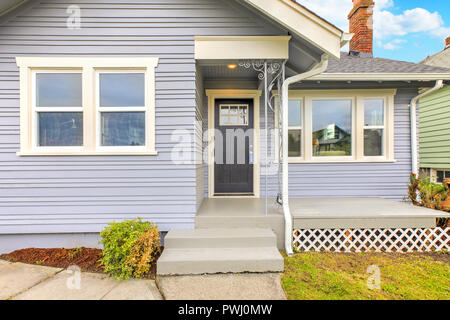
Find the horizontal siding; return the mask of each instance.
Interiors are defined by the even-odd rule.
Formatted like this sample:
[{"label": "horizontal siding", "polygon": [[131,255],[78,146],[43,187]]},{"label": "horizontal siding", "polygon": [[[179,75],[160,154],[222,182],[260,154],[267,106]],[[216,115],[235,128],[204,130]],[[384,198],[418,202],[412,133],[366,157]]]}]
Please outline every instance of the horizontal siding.
[{"label": "horizontal siding", "polygon": [[[171,152],[175,143],[171,138],[174,130],[185,129],[194,137],[201,133],[194,123],[199,119],[199,88],[195,82],[197,76],[194,55],[194,35],[279,35],[280,31],[246,10],[221,0],[135,0],[131,2],[120,0],[32,1],[0,26],[0,233],[99,232],[109,221],[140,217],[156,222],[163,231],[173,228],[193,227],[196,210],[203,196],[200,192],[203,168],[195,164],[174,164],[171,160]],[[158,157],[115,156],[59,157],[19,157],[15,154],[19,149],[19,76],[14,57],[31,55],[48,56],[65,56],[76,55],[156,56],[160,58],[156,73],[156,146]],[[66,29],[67,7],[75,3],[81,7],[82,19],[81,30]]]},{"label": "horizontal siding", "polygon": [[449,127],[450,119],[450,85],[420,100],[419,107],[420,118],[419,127],[420,164],[421,168],[450,168],[450,131]]}]

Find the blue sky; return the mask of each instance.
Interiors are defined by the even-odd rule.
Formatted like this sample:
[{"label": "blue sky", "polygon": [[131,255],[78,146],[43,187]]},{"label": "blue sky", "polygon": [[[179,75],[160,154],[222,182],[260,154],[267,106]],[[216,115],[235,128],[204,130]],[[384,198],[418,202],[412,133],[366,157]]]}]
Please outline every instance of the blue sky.
[{"label": "blue sky", "polygon": [[[375,0],[374,23],[374,55],[379,57],[416,62],[423,60],[428,55],[432,55],[444,49],[444,39],[450,36],[450,0]],[[296,0],[348,33],[348,25],[347,16],[352,7],[352,0]]]}]

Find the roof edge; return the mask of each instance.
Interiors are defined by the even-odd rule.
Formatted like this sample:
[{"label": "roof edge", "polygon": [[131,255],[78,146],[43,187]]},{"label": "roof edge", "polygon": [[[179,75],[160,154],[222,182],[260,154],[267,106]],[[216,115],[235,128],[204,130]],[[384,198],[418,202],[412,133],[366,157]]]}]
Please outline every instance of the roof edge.
[{"label": "roof edge", "polygon": [[450,73],[325,73],[311,78],[308,80],[349,81],[425,81],[446,80],[450,80]]},{"label": "roof edge", "polygon": [[241,0],[275,21],[282,25],[289,30],[323,51],[336,58],[340,59],[341,42],[344,34],[344,32],[325,20],[294,1],[290,0]]}]

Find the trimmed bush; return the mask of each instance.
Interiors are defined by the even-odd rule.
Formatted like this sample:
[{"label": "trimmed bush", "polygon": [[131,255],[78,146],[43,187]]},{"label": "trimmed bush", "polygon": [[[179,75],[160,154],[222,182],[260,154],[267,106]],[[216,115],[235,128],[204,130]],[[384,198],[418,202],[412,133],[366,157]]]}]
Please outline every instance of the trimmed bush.
[{"label": "trimmed bush", "polygon": [[111,276],[121,280],[133,277],[140,278],[149,272],[152,264],[160,252],[160,240],[158,227],[149,222],[143,222],[140,218],[136,220],[127,220],[119,223],[113,222],[108,225],[99,235],[103,238],[100,242],[103,246],[103,257],[100,261],[105,268],[105,272]]}]

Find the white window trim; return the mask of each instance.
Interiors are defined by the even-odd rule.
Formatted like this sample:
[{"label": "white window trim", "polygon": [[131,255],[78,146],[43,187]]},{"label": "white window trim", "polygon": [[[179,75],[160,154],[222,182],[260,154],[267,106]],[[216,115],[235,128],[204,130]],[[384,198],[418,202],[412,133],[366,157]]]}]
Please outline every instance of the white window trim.
[{"label": "white window trim", "polygon": [[[94,155],[158,155],[155,146],[155,72],[159,59],[155,57],[17,57],[16,61],[20,71],[20,151],[16,154],[21,156]],[[145,78],[146,146],[100,147],[98,141],[99,119],[97,105],[98,84],[96,81],[98,72],[144,72]],[[35,84],[34,75],[38,72],[65,73],[64,72],[82,72],[82,108],[76,108],[78,112],[83,111],[83,147],[37,147],[37,131],[35,100]],[[63,108],[67,111],[75,108]],[[136,108],[127,108],[130,112]],[[119,108],[114,108],[114,111],[119,111]],[[58,107],[51,109],[57,111]]]},{"label": "white window trim", "polygon": [[[303,100],[303,115],[302,119],[303,123],[302,138],[302,158],[292,157],[288,159],[289,163],[344,163],[348,162],[352,163],[365,162],[396,162],[394,155],[394,99],[397,89],[345,89],[341,90],[289,90],[289,99]],[[352,116],[353,120],[352,129],[352,156],[346,157],[312,157],[312,100],[316,99],[352,99]],[[383,156],[368,157],[364,156],[364,99],[385,99],[385,109],[384,138],[385,144]],[[276,139],[276,161],[278,161],[279,138],[277,134]],[[278,130],[278,105],[276,105],[275,120],[276,126]],[[274,91],[275,95],[278,92]]]}]

